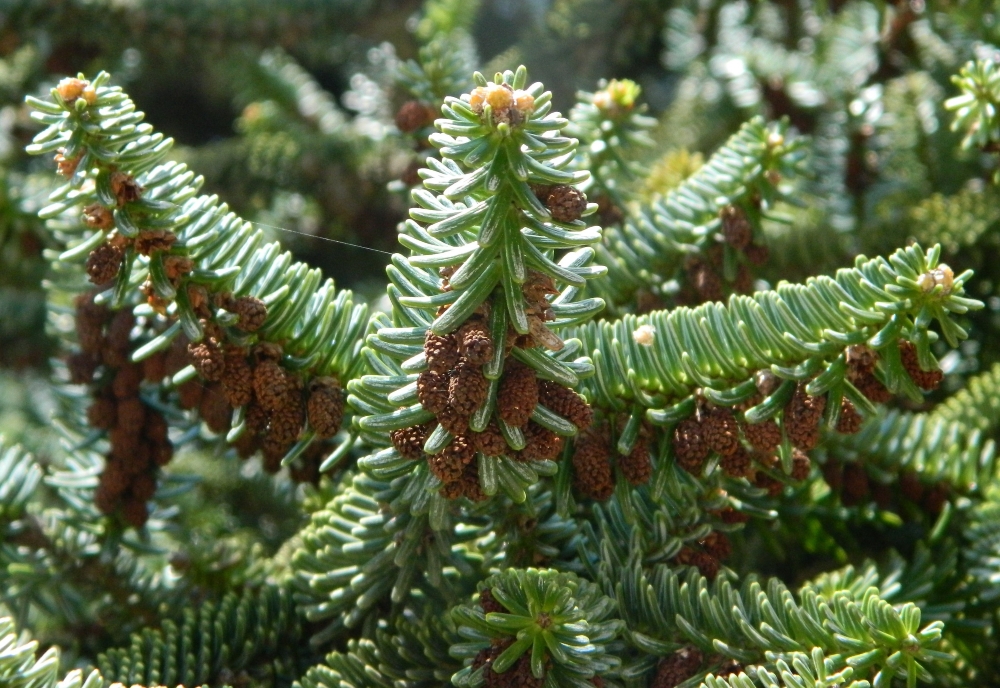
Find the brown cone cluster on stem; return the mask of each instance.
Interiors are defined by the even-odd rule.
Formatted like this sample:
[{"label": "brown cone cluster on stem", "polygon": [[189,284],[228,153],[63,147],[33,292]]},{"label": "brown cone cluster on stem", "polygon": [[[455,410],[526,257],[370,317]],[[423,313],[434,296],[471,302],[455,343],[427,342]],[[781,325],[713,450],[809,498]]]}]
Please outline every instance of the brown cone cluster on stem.
[{"label": "brown cone cluster on stem", "polygon": [[[723,300],[731,293],[748,294],[753,291],[753,267],[759,267],[767,263],[769,255],[766,246],[754,243],[754,226],[746,209],[741,205],[729,204],[719,210],[720,231],[718,237],[721,243],[713,243],[700,253],[689,255],[685,261],[681,290],[677,297],[678,303],[690,305]],[[736,256],[736,271],[730,282],[724,275],[727,250]]]},{"label": "brown cone cluster on stem", "polygon": [[[648,443],[649,430],[643,425],[628,454],[621,454],[612,440],[607,421],[598,425],[592,426],[575,440],[573,461],[574,486],[583,497],[600,501],[609,498],[614,488],[615,478],[614,464],[619,469],[621,477],[630,485],[636,487],[647,483],[652,475],[652,462]],[[623,418],[619,423],[618,432],[624,428],[625,422]]]},{"label": "brown cone cluster on stem", "polygon": [[904,340],[900,340],[899,347],[902,365],[916,385],[925,391],[933,391],[939,386],[943,379],[943,372],[938,369],[926,371],[920,367],[916,345]]},{"label": "brown cone cluster on stem", "polygon": [[576,440],[575,449],[572,460],[574,488],[585,497],[599,501],[606,501],[614,491],[614,477],[610,461],[611,451],[606,433],[592,430],[579,435]]},{"label": "brown cone cluster on stem", "polygon": [[703,660],[702,652],[696,646],[686,646],[661,659],[657,665],[655,674],[649,688],[673,688],[693,677],[700,671]]},{"label": "brown cone cluster on stem", "polygon": [[587,207],[586,196],[576,188],[568,185],[558,184],[556,185],[533,185],[532,190],[537,198],[544,204],[556,222],[567,223],[573,222],[581,218]]},{"label": "brown cone cluster on stem", "polygon": [[488,688],[540,688],[545,682],[545,678],[536,678],[531,672],[530,652],[523,653],[516,662],[503,673],[498,673],[493,670],[493,661],[514,642],[512,638],[497,641],[489,647],[481,650],[473,660],[472,667],[475,671],[482,667],[484,684]]},{"label": "brown cone cluster on stem", "polygon": [[110,447],[95,495],[95,504],[103,514],[117,514],[132,527],[141,528],[148,518],[147,503],[155,493],[159,468],[169,462],[174,449],[168,438],[167,423],[161,414],[140,397],[140,386],[144,376],[144,367],[130,360],[132,345],[130,334],[136,322],[130,310],[124,309],[116,312],[94,302],[94,292],[81,294],[76,300],[76,322],[80,351],[72,355],[69,364],[73,383],[90,385],[92,401],[87,410],[87,421],[93,427],[107,432]]},{"label": "brown cone cluster on stem", "polygon": [[[695,414],[674,426],[672,447],[674,460],[679,467],[697,476],[701,474],[709,458],[717,454],[719,467],[730,477],[747,478],[773,496],[781,492],[784,483],[771,473],[779,464],[776,454],[785,437],[794,450],[791,480],[800,481],[808,477],[810,464],[806,452],[818,446],[827,405],[827,395],[809,395],[806,382],[800,382],[779,416],[752,423],[743,414],[763,402],[767,396],[777,391],[779,382],[769,370],[757,374],[757,393],[732,409],[714,406],[706,400],[699,398]],[[886,402],[891,395],[875,374],[879,354],[865,345],[852,345],[846,350],[847,370],[846,379],[873,402]],[[940,382],[941,371],[924,371],[919,368],[915,345],[901,340],[899,346],[904,367],[918,385],[929,389]],[[851,434],[860,432],[864,419],[853,402],[845,397],[840,397],[835,428],[838,433]],[[857,489],[859,495],[868,493]]]},{"label": "brown cone cluster on stem", "polygon": [[[326,376],[316,377],[305,384],[302,377],[285,369],[281,364],[282,351],[279,346],[265,342],[248,349],[228,345],[222,350],[224,366],[219,378],[221,391],[231,414],[233,406],[245,406],[245,430],[236,443],[239,454],[246,459],[260,449],[263,453],[265,469],[273,473],[280,469],[281,461],[300,437],[307,421],[319,440],[329,439],[339,432],[344,412],[344,394],[338,379]],[[320,447],[322,442],[314,441]]]},{"label": "brown cone cluster on stem", "polygon": [[[572,390],[547,380],[540,380],[533,369],[511,354],[514,347],[527,348],[540,345],[559,349],[563,342],[544,326],[544,321],[554,319],[546,296],[557,292],[551,279],[533,272],[522,287],[527,304],[529,322],[538,323],[532,335],[519,335],[510,329],[504,342],[494,342],[489,330],[489,302],[485,303],[453,332],[444,336],[427,332],[423,348],[428,369],[419,374],[416,383],[417,399],[423,408],[436,416],[432,422],[390,432],[390,440],[401,456],[414,460],[425,459],[432,473],[442,481],[441,494],[448,498],[466,497],[477,501],[485,497],[478,484],[478,457],[507,457],[517,461],[541,461],[556,459],[564,447],[564,439],[531,419],[540,403],[583,430],[592,422],[591,408]],[[469,423],[489,398],[490,384],[484,373],[484,366],[502,353],[504,357],[502,373],[496,384],[495,415],[480,432],[472,428]],[[436,454],[426,455],[422,448],[437,424],[452,436],[447,445]],[[520,450],[511,447],[500,428],[503,423],[513,432],[520,429],[526,445]],[[445,290],[451,271],[444,270],[442,274]]]}]

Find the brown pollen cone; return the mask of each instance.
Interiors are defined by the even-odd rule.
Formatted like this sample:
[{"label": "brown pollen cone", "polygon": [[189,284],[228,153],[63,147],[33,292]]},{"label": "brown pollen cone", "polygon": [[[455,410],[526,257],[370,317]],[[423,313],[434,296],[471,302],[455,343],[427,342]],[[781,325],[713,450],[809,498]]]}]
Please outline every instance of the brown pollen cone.
[{"label": "brown pollen cone", "polygon": [[126,432],[132,435],[141,435],[146,418],[146,408],[142,401],[137,397],[130,397],[128,398],[119,400],[117,404],[117,426]]},{"label": "brown pollen cone", "polygon": [[733,524],[746,523],[750,517],[746,514],[731,507],[727,507],[719,512],[718,514],[723,523],[728,524]]},{"label": "brown pollen cone", "polygon": [[475,502],[485,501],[488,497],[483,491],[480,484],[479,479],[478,463],[474,460],[466,465],[462,474],[458,481],[443,485],[440,490],[441,495],[449,499],[455,499],[463,497]]},{"label": "brown pollen cone", "polygon": [[752,244],[744,247],[744,254],[750,262],[752,264],[759,267],[767,264],[769,257],[769,250],[766,246],[757,244]]},{"label": "brown pollen cone", "polygon": [[736,452],[729,455],[721,456],[719,465],[725,473],[729,476],[738,478],[743,477],[750,477],[752,470],[751,458],[749,453],[741,445]]},{"label": "brown pollen cone", "polygon": [[875,403],[886,403],[893,398],[892,392],[872,373],[866,373],[858,376],[853,382],[858,391],[871,401]]},{"label": "brown pollen cone", "polygon": [[777,497],[784,491],[784,483],[768,474],[759,470],[753,482],[755,486],[765,489],[770,497]]},{"label": "brown pollen cone", "polygon": [[222,380],[225,370],[225,355],[218,342],[209,336],[205,336],[201,342],[188,344],[188,351],[194,366],[200,375],[207,380],[215,382]]},{"label": "brown pollen cone", "polygon": [[217,383],[205,385],[199,406],[199,414],[210,430],[215,433],[222,433],[230,429],[232,408],[229,404],[221,385]]},{"label": "brown pollen cone", "polygon": [[491,338],[485,321],[479,318],[471,318],[458,329],[456,336],[460,354],[471,364],[475,366],[481,366],[491,359],[494,353],[494,344]]},{"label": "brown pollen cone", "polygon": [[142,360],[141,364],[143,373],[144,380],[151,383],[160,383],[166,375],[166,353],[161,351],[153,354]]},{"label": "brown pollen cone", "polygon": [[740,446],[739,439],[739,427],[731,410],[724,407],[718,407],[710,410],[704,414],[701,426],[704,437],[710,449],[723,456],[727,456],[736,452]]},{"label": "brown pollen cone", "polygon": [[448,394],[448,405],[460,415],[470,416],[486,399],[489,389],[489,384],[482,372],[481,368],[461,359],[454,369],[449,381]]},{"label": "brown pollen cone", "polygon": [[453,483],[460,480],[465,470],[466,465],[473,461],[475,456],[475,450],[469,441],[467,437],[460,435],[453,438],[451,442],[437,454],[428,456],[428,464],[431,471],[445,484]]},{"label": "brown pollen cone", "polygon": [[84,223],[89,227],[95,229],[109,230],[115,226],[113,216],[110,210],[97,203],[88,205],[84,208],[83,213]]},{"label": "brown pollen cone", "polygon": [[805,451],[809,451],[818,445],[820,437],[820,424],[826,402],[825,396],[811,396],[805,390],[805,386],[800,384],[797,388],[793,397],[786,406],[784,412],[784,429],[790,440],[795,447]]},{"label": "brown pollen cone", "polygon": [[299,394],[291,391],[284,399],[282,403],[271,415],[268,430],[265,439],[270,438],[277,442],[288,444],[294,443],[298,438],[302,429],[305,418],[305,409]]},{"label": "brown pollen cone", "polygon": [[121,509],[122,516],[127,523],[134,528],[139,529],[144,526],[149,517],[147,506],[145,502],[134,497],[131,497],[123,502]]},{"label": "brown pollen cone", "polygon": [[943,372],[939,369],[928,371],[923,370],[920,365],[916,346],[910,342],[900,339],[899,346],[902,365],[917,386],[926,391],[931,391],[937,388],[943,379]]},{"label": "brown pollen cone", "polygon": [[129,309],[124,309],[116,312],[108,327],[107,336],[107,343],[110,347],[123,350],[128,349],[130,342],[130,335],[135,323],[135,317]]},{"label": "brown pollen cone", "polygon": [[87,410],[87,418],[89,426],[99,429],[109,430],[117,424],[117,418],[116,405],[114,399],[106,396],[96,397]]},{"label": "brown pollen cone", "polygon": [[635,443],[630,453],[618,458],[618,465],[629,484],[633,486],[641,485],[648,482],[652,473],[652,467],[648,445],[645,439],[639,438]]},{"label": "brown pollen cone", "polygon": [[509,613],[507,609],[498,601],[494,597],[490,588],[485,588],[480,592],[479,603],[484,613]]},{"label": "brown pollen cone", "polygon": [[432,123],[436,114],[433,108],[420,102],[415,100],[411,100],[404,103],[397,112],[395,116],[395,124],[400,131],[406,133],[411,133],[419,129]]},{"label": "brown pollen cone", "polygon": [[244,296],[236,298],[229,309],[239,317],[237,326],[242,330],[248,332],[256,332],[265,324],[267,316],[267,308],[263,301],[253,296]]},{"label": "brown pollen cone", "polygon": [[438,415],[448,407],[450,377],[448,373],[441,373],[430,370],[419,374],[417,382],[417,397],[422,406],[428,411]]},{"label": "brown pollen cone", "polygon": [[343,391],[339,382],[336,378],[325,376],[312,380],[309,387],[310,392],[307,404],[307,414],[310,425],[319,437],[324,438],[334,437],[339,431],[343,418],[344,408],[344,398]]},{"label": "brown pollen cone", "polygon": [[860,430],[863,422],[863,418],[854,405],[846,399],[842,399],[840,413],[837,420],[836,431],[843,434],[855,434]]},{"label": "brown pollen cone", "polygon": [[161,443],[153,444],[151,448],[151,457],[155,465],[161,467],[167,465],[173,457],[173,445],[168,441]]},{"label": "brown pollen cone", "polygon": [[119,399],[123,399],[137,396],[143,376],[142,369],[139,365],[132,363],[128,363],[118,369],[112,382],[111,388],[115,396]]},{"label": "brown pollen cone", "polygon": [[724,533],[717,531],[713,531],[703,540],[700,543],[704,550],[714,557],[720,560],[727,558],[731,553],[732,549],[731,544],[728,538]]},{"label": "brown pollen cone", "polygon": [[152,474],[144,473],[135,477],[132,481],[130,489],[133,496],[140,501],[145,502],[154,496],[156,489],[156,481]]},{"label": "brown pollen cone", "polygon": [[687,565],[696,567],[703,576],[710,580],[714,580],[718,573],[719,567],[719,561],[709,553],[701,550],[697,550],[687,546],[683,546],[674,559],[679,565]]},{"label": "brown pollen cone", "polygon": [[843,487],[841,495],[842,502],[846,506],[854,506],[859,504],[867,498],[870,493],[869,480],[867,473],[862,465],[857,462],[849,462],[844,465],[843,474]]},{"label": "brown pollen cone", "polygon": [[827,457],[826,461],[821,466],[821,471],[825,480],[830,488],[832,492],[839,494],[843,486],[843,467],[839,460],[833,457]]},{"label": "brown pollen cone", "polygon": [[649,688],[674,688],[698,673],[701,667],[703,659],[701,651],[696,646],[687,646],[661,659],[657,666],[655,675]]},{"label": "brown pollen cone", "polygon": [[781,443],[782,437],[781,430],[776,421],[772,419],[768,419],[761,422],[752,424],[744,422],[740,424],[744,436],[753,448],[757,451],[764,454],[770,454],[774,452]]},{"label": "brown pollen cone", "polygon": [[497,394],[497,410],[499,417],[511,426],[522,427],[527,423],[539,400],[539,384],[534,370],[514,359],[507,358]]},{"label": "brown pollen cone", "polygon": [[446,374],[457,364],[459,357],[458,345],[456,338],[453,334],[445,335],[437,335],[428,331],[425,340],[424,349],[427,362],[430,371],[440,374]]},{"label": "brown pollen cone", "polygon": [[700,474],[704,463],[710,452],[701,424],[694,418],[689,418],[682,421],[676,426],[673,439],[675,460],[680,467],[694,475]]},{"label": "brown pollen cone", "polygon": [[593,421],[593,410],[579,394],[570,389],[550,380],[541,380],[538,384],[538,401],[550,410],[566,419],[580,430],[586,430]]},{"label": "brown pollen cone", "polygon": [[223,391],[230,406],[236,408],[250,403],[253,397],[253,385],[254,373],[249,364],[245,351],[236,347],[227,347],[224,352],[224,372],[221,381]]},{"label": "brown pollen cone", "polygon": [[544,202],[554,220],[563,223],[569,223],[580,219],[587,206],[587,201],[585,195],[574,187],[566,185],[553,185],[549,190]]},{"label": "brown pollen cone", "polygon": [[197,379],[193,379],[184,383],[177,387],[180,408],[188,410],[196,408],[200,405],[203,390],[203,384]]},{"label": "brown pollen cone", "polygon": [[143,435],[146,439],[155,444],[164,443],[168,441],[168,426],[163,416],[157,411],[151,408],[147,408],[145,424],[143,428]]},{"label": "brown pollen cone", "polygon": [[259,361],[254,371],[253,385],[255,398],[264,410],[273,413],[282,407],[292,388],[291,383],[285,370],[275,361],[267,359]]},{"label": "brown pollen cone", "polygon": [[696,256],[690,256],[684,265],[688,281],[697,294],[700,301],[721,301],[724,297],[723,285],[721,279],[711,266]]},{"label": "brown pollen cone", "polygon": [[722,223],[722,234],[725,241],[739,251],[749,246],[753,237],[753,229],[745,211],[741,206],[729,205],[722,208],[720,215]]},{"label": "brown pollen cone", "polygon": [[606,437],[595,432],[587,432],[577,438],[572,460],[574,476],[573,481],[574,486],[579,492],[588,497],[600,501],[607,500],[613,492],[614,486],[613,474],[610,462],[610,451]]},{"label": "brown pollen cone", "polygon": [[403,457],[414,460],[423,458],[424,454],[423,447],[435,425],[434,421],[420,425],[390,431],[390,440],[396,449]]},{"label": "brown pollen cone", "polygon": [[794,481],[801,481],[807,479],[811,471],[811,461],[807,455],[798,449],[793,449],[793,456],[792,470],[790,476]]},{"label": "brown pollen cone", "polygon": [[530,653],[526,652],[505,672],[499,674],[493,671],[492,665],[484,671],[485,683],[486,688],[542,688],[545,682],[544,678],[537,678],[532,674],[530,660]]},{"label": "brown pollen cone", "polygon": [[86,384],[92,382],[97,369],[100,363],[99,359],[94,354],[85,352],[78,352],[67,357],[66,363],[70,378],[71,384]]},{"label": "brown pollen cone", "polygon": [[67,178],[72,177],[75,173],[81,160],[83,155],[82,151],[72,158],[65,158],[65,148],[60,148],[53,158],[56,163],[57,173]]},{"label": "brown pollen cone", "polygon": [[564,439],[553,432],[530,420],[524,429],[526,444],[520,455],[526,460],[531,461],[551,460],[557,458],[564,445]]},{"label": "brown pollen cone", "polygon": [[164,257],[164,271],[169,280],[177,280],[183,275],[187,274],[193,271],[194,267],[194,262],[188,257],[176,255],[169,255]]},{"label": "brown pollen cone", "polygon": [[284,441],[271,434],[270,429],[261,442],[261,450],[263,458],[263,466],[265,471],[271,474],[277,473],[281,468],[281,462],[284,457],[292,446],[293,442],[288,441]]},{"label": "brown pollen cone", "polygon": [[447,406],[444,410],[437,414],[437,419],[440,425],[446,430],[453,435],[466,435],[469,431],[469,424],[470,416],[460,412],[451,406]]},{"label": "brown pollen cone", "polygon": [[482,453],[486,456],[501,456],[507,454],[509,449],[506,441],[502,434],[496,421],[492,420],[482,433],[470,433],[470,438],[476,450]]},{"label": "brown pollen cone", "polygon": [[96,285],[102,285],[112,281],[116,278],[120,269],[125,252],[120,248],[109,243],[104,243],[95,248],[88,256],[85,267],[89,280]]},{"label": "brown pollen cone", "polygon": [[110,182],[112,190],[116,197],[118,206],[138,200],[141,196],[143,188],[135,182],[134,177],[128,174],[119,171],[111,173]]},{"label": "brown pollen cone", "polygon": [[176,241],[176,237],[173,233],[163,229],[157,229],[155,230],[142,230],[134,240],[134,245],[137,252],[142,255],[148,256],[157,251],[168,251]]}]

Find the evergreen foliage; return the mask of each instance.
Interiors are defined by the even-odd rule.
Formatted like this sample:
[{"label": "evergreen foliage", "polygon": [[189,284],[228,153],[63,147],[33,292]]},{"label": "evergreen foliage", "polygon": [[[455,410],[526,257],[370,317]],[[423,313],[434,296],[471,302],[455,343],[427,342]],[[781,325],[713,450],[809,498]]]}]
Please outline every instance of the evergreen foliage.
[{"label": "evergreen foliage", "polygon": [[[165,3],[15,2],[0,23],[0,314],[0,332],[49,366],[29,374],[4,373],[52,422],[11,423],[1,402],[0,483],[0,685],[24,688],[158,686],[674,688],[988,686],[995,682],[1000,617],[996,441],[1000,428],[996,183],[1000,97],[996,19],[985,4],[562,0],[540,5],[479,1],[267,3]],[[177,108],[226,99],[225,133],[196,118],[180,126],[156,97],[157,75],[173,80]],[[385,253],[385,281],[370,279],[365,248]],[[22,331],[46,321],[36,347]],[[324,253],[317,238],[342,242]]]}]

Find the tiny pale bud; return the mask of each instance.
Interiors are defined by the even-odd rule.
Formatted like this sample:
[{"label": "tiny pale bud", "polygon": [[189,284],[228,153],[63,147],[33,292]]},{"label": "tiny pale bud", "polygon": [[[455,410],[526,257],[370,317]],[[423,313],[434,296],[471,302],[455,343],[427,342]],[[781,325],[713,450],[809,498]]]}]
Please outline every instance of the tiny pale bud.
[{"label": "tiny pale bud", "polygon": [[935,283],[942,286],[946,294],[950,292],[953,286],[954,280],[954,275],[952,270],[947,264],[940,264],[932,273]]},{"label": "tiny pale bud", "polygon": [[655,331],[653,327],[647,323],[638,327],[632,334],[634,341],[639,344],[645,346],[650,346],[654,343],[655,337]]},{"label": "tiny pale bud", "polygon": [[595,93],[593,99],[593,104],[597,107],[603,110],[607,110],[614,104],[611,95],[606,91],[600,91]]}]

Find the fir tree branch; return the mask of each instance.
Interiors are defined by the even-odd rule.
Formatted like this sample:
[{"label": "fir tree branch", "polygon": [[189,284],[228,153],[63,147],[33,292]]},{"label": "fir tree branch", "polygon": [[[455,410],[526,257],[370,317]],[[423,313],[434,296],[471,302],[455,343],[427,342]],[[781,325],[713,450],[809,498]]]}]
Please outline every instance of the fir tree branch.
[{"label": "fir tree branch", "polygon": [[[610,303],[619,306],[627,304],[643,289],[662,297],[674,292],[688,257],[697,257],[716,245],[727,253],[727,281],[734,280],[737,263],[746,261],[737,250],[716,240],[722,238],[723,220],[719,215],[726,207],[740,208],[748,223],[759,224],[761,213],[784,195],[777,184],[781,179],[798,176],[802,172],[803,140],[787,138],[787,124],[766,125],[762,118],[755,118],[745,124],[693,174],[663,196],[629,212],[621,229],[608,229],[598,250],[598,259],[610,269],[608,279],[595,282],[592,288]],[[714,299],[722,297],[706,292],[703,298]]]},{"label": "fir tree branch", "polygon": [[[563,436],[571,436],[589,424],[589,410],[571,390],[592,369],[576,341],[565,341],[556,333],[568,324],[586,321],[603,308],[601,299],[577,299],[581,287],[605,270],[589,264],[601,232],[579,219],[595,209],[573,185],[586,180],[586,172],[567,172],[577,141],[559,135],[568,122],[552,110],[551,95],[541,84],[528,85],[526,69],[496,75],[492,83],[477,73],[477,89],[459,99],[448,97],[431,142],[440,149],[442,161],[429,157],[422,173],[425,189],[412,192],[417,205],[401,230],[400,241],[411,250],[411,257],[395,256],[388,270],[393,315],[376,317],[365,353],[372,373],[350,384],[349,402],[359,411],[358,428],[370,446],[394,446],[360,460],[360,468],[381,481],[411,475],[416,495],[409,508],[430,513],[432,527],[440,527],[447,497],[487,498],[502,491],[519,503],[540,474],[551,474]],[[440,493],[428,491],[443,483]]]},{"label": "fir tree branch", "polygon": [[[278,357],[279,368],[271,371],[272,383],[282,376],[284,386],[313,384],[309,399],[315,398],[317,383],[333,390],[359,371],[360,361],[356,355],[366,308],[353,305],[350,292],[336,290],[331,280],[323,281],[320,272],[295,262],[274,243],[264,243],[263,233],[234,215],[217,198],[197,195],[202,180],[181,164],[162,162],[173,142],[155,133],[119,88],[106,86],[109,77],[102,73],[92,83],[73,79],[53,91],[52,101],[31,100],[34,118],[47,126],[28,151],[38,155],[60,150],[60,158],[74,163],[64,168],[68,181],[51,194],[52,203],[39,213],[43,218],[58,218],[59,239],[70,247],[58,259],[69,266],[88,260],[88,273],[101,284],[113,273],[115,285],[97,299],[120,308],[141,291],[149,303],[136,309],[137,315],[163,319],[165,329],[133,353],[132,361],[141,361],[167,348],[181,332],[193,344],[201,342],[201,357],[191,349],[199,370],[190,366],[172,377],[178,385],[200,374],[218,381],[224,374],[225,347],[235,348],[237,358],[245,357],[248,347],[280,342],[281,348],[268,350],[266,357]],[[258,394],[254,403],[265,407],[268,452],[274,460],[293,461],[318,437],[337,433],[341,403],[332,392],[323,428],[316,427],[317,417],[309,411],[310,428],[303,430],[305,401],[292,399],[280,438],[274,432],[277,398],[270,404]],[[242,394],[225,395],[236,409],[229,441],[235,441],[246,430],[248,370],[245,360],[240,366]],[[80,209],[85,208],[85,222],[78,221]],[[255,427],[250,433],[264,432],[266,427]]]},{"label": "fir tree branch", "polygon": [[303,630],[291,596],[283,587],[271,585],[256,591],[244,591],[241,595],[229,594],[218,603],[207,602],[195,610],[187,608],[180,622],[165,620],[159,630],[148,629],[133,635],[129,646],[108,651],[98,657],[97,664],[106,680],[124,683],[160,684],[168,686],[213,683],[230,684],[238,680],[241,672],[256,674],[270,685],[290,686],[310,659],[299,643]]},{"label": "fir tree branch", "polygon": [[829,434],[828,454],[840,460],[861,461],[891,475],[913,470],[923,482],[947,481],[953,488],[963,491],[977,491],[991,484],[995,475],[996,446],[994,438],[1000,419],[997,391],[1000,387],[1000,363],[990,370],[971,378],[966,388],[953,395],[929,412],[917,413],[895,410],[884,411],[872,418],[855,435]]},{"label": "fir tree branch", "polygon": [[762,582],[751,576],[738,588],[721,576],[712,584],[692,570],[685,577],[661,564],[646,572],[634,558],[621,570],[606,568],[603,572],[614,593],[627,627],[625,636],[635,647],[653,655],[665,655],[688,642],[716,659],[707,661],[690,673],[717,671],[725,657],[744,665],[775,667],[780,659],[791,665],[816,648],[832,662],[824,669],[831,673],[850,667],[858,675],[870,677],[878,684],[895,676],[911,680],[931,680],[928,671],[951,657],[933,648],[940,642],[943,625],[938,621],[922,626],[920,609],[912,603],[893,605],[882,599],[877,588],[870,587],[861,593],[838,590],[818,591],[807,586],[798,593],[798,600],[777,578]]},{"label": "fir tree branch", "polygon": [[1000,70],[995,62],[982,60],[967,63],[958,74],[951,79],[960,90],[960,95],[948,99],[945,103],[946,109],[953,111],[955,118],[952,124],[952,129],[964,133],[963,146],[967,148],[978,148],[989,149],[1000,141],[1000,115],[997,111],[997,107],[1000,102]]}]

